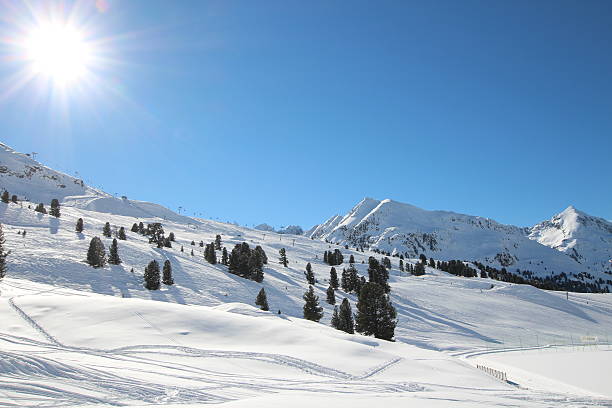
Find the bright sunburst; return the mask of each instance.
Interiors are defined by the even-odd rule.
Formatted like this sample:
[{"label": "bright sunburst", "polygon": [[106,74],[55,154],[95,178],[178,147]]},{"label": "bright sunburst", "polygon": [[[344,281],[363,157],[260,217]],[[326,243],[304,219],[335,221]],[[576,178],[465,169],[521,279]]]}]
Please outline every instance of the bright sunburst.
[{"label": "bright sunburst", "polygon": [[47,76],[58,83],[65,84],[82,79],[86,74],[92,62],[92,50],[83,37],[77,30],[66,25],[56,24],[46,24],[32,29],[23,44],[26,58],[34,74]]}]

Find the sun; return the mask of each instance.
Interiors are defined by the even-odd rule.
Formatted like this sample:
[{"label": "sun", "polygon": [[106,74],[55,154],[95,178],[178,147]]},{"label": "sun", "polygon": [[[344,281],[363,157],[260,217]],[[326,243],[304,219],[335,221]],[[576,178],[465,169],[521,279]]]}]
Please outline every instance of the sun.
[{"label": "sun", "polygon": [[77,81],[85,77],[92,61],[92,50],[80,32],[70,26],[58,24],[48,24],[33,28],[24,42],[25,57],[29,64],[32,71],[35,75],[45,76],[60,84],[65,84]]}]

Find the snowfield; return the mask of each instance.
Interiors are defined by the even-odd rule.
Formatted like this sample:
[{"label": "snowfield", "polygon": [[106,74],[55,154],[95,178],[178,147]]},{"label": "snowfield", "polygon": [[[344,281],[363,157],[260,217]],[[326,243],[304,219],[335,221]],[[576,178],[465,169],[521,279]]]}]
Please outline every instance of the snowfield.
[{"label": "snowfield", "polygon": [[[414,224],[440,238],[440,251],[427,254],[459,258],[487,256],[504,249],[520,255],[520,262],[545,258],[549,265],[579,264],[571,255],[586,262],[604,259],[585,225],[597,226],[599,241],[609,239],[605,222],[574,212],[539,226],[537,236],[526,237],[527,229],[501,225],[490,220],[446,212],[430,212],[388,200],[365,200],[345,217],[336,216],[303,235],[282,234],[183,216],[157,204],[116,198],[0,145],[0,187],[32,202],[0,203],[0,218],[9,251],[7,276],[0,283],[0,407],[132,406],[199,407],[216,403],[223,407],[319,406],[356,407],[388,406],[447,407],[612,407],[610,345],[612,338],[612,294],[559,293],[487,279],[457,277],[427,266],[425,276],[413,276],[399,270],[399,258],[391,257],[390,296],[398,317],[394,343],[330,328],[333,306],[325,302],[331,267],[323,262],[323,252],[340,249],[346,263],[336,267],[339,276],[352,254],[360,275],[367,277],[367,258],[381,255],[327,243],[317,238],[350,238],[351,231],[367,231],[378,247],[392,249],[394,240],[401,243]],[[206,263],[199,243],[210,244],[218,233],[229,252],[237,244],[260,245],[269,257],[261,284],[228,273],[226,265]],[[118,242],[122,264],[93,269],[85,261],[90,240],[100,236],[108,254],[111,238],[102,237],[102,227],[108,221],[114,232],[123,225],[128,240]],[[151,292],[143,287],[143,269],[152,259],[172,264],[175,285]],[[317,282],[314,289],[325,312],[320,324],[302,319],[302,297],[308,286],[304,273],[307,263],[311,263]],[[133,223],[161,223],[166,234],[175,233],[172,248],[156,248],[142,235],[129,231]],[[61,199],[61,218],[36,213],[33,209],[39,201],[47,206],[52,198]],[[260,288],[265,288],[271,312],[264,312],[253,306]],[[502,382],[475,366],[481,365],[506,372],[510,382]],[[346,296],[356,312],[356,296],[337,290],[336,305]],[[278,264],[279,249],[286,248],[289,267]],[[75,233],[77,219],[84,218],[84,232]],[[410,234],[410,244],[422,239]]]},{"label": "snowfield", "polygon": [[[542,291],[535,288],[476,278],[460,278],[428,267],[426,276],[416,277],[397,271],[397,258],[392,258],[391,296],[399,317],[395,343],[339,332],[329,327],[332,307],[324,301],[330,267],[322,262],[323,251],[339,247],[301,236],[280,235],[216,222],[191,219],[188,224],[156,218],[142,219],[63,206],[61,219],[37,213],[25,206],[0,204],[0,218],[11,254],[9,261],[10,275],[0,283],[0,307],[5,324],[0,327],[0,406],[159,405],[178,404],[185,406],[218,403],[239,407],[317,402],[342,406],[356,406],[385,401],[393,407],[412,402],[423,407],[452,406],[611,406],[612,399],[604,394],[561,387],[532,385],[528,377],[518,386],[503,383],[476,368],[468,353],[566,342],[587,334],[609,335],[612,324],[612,297],[607,294],[569,294]],[[90,238],[100,236],[104,222],[128,228],[135,222],[162,222],[166,232],[174,232],[177,240],[172,248],[154,249],[145,237],[128,231],[128,241],[118,241],[122,265],[93,269],[84,262]],[[270,258],[261,284],[229,274],[223,265],[210,265],[204,260],[199,241],[211,242],[218,233],[228,249],[242,241],[262,246]],[[302,295],[307,287],[303,272],[307,262],[311,262],[319,283],[315,287],[326,313],[320,324],[301,320]],[[172,261],[176,285],[149,292],[142,285],[143,267],[152,259]],[[259,288],[265,287],[272,312],[262,312],[252,306]],[[360,273],[366,275],[366,258],[374,253],[341,249],[346,259],[353,253]],[[288,269],[277,263],[278,249],[286,248],[290,263]],[[73,232],[78,217],[85,219],[83,234]],[[337,291],[337,302],[348,296],[355,311],[355,297]],[[107,249],[111,239],[102,237]],[[26,238],[16,233],[27,230]]]}]

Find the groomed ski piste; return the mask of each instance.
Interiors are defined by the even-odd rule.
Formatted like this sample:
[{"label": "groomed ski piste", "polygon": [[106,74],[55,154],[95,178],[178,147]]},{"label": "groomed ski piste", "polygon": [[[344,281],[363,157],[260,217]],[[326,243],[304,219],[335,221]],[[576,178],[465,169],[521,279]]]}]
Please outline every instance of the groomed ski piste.
[{"label": "groomed ski piste", "polygon": [[[195,407],[216,404],[229,407],[312,406],[349,406],[488,407],[492,406],[547,407],[612,406],[612,347],[612,295],[560,293],[485,279],[456,277],[428,267],[424,276],[410,276],[398,270],[398,258],[391,258],[391,299],[399,314],[394,343],[330,328],[333,307],[325,302],[330,267],[321,261],[325,250],[341,249],[346,261],[353,254],[360,274],[367,276],[367,258],[379,254],[359,252],[301,236],[281,235],[213,221],[189,219],[137,218],[63,206],[60,219],[37,213],[24,204],[0,204],[0,218],[10,254],[8,275],[0,283],[0,407],[131,406]],[[262,284],[228,274],[226,266],[206,263],[199,242],[210,243],[218,233],[228,251],[237,243],[262,246],[269,259]],[[94,269],[84,262],[91,237],[100,236],[108,250],[111,240],[100,233],[105,222],[127,228],[127,241],[118,241],[122,265]],[[308,286],[303,272],[310,261],[318,281],[314,288],[326,313],[319,324],[302,319],[302,296]],[[154,292],[144,289],[142,278],[144,267],[153,259],[172,262],[175,284]],[[172,248],[155,249],[144,236],[129,231],[133,222],[162,222],[165,231],[177,236]],[[262,312],[253,305],[260,288],[265,287],[271,312]],[[279,248],[286,248],[290,264],[286,269],[277,261]],[[336,291],[337,304],[346,296],[355,310],[356,296]],[[480,367],[505,372],[508,382],[503,382]],[[73,231],[78,217],[84,218],[84,232]],[[339,273],[346,264],[335,267]]]}]

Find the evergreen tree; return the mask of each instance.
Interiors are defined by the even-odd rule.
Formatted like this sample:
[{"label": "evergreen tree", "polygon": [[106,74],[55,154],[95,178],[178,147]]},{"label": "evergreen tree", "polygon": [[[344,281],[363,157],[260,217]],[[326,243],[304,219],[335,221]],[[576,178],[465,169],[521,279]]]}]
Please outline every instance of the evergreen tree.
[{"label": "evergreen tree", "polygon": [[328,257],[328,251],[324,251],[323,260],[324,263],[328,263],[329,262]]},{"label": "evergreen tree", "polygon": [[392,340],[394,335],[394,330],[397,323],[395,309],[391,304],[384,288],[376,282],[367,282],[361,289],[358,300],[357,306],[356,329],[359,333],[366,335],[373,335],[377,338],[387,340]]},{"label": "evergreen tree", "polygon": [[170,241],[175,242],[175,234],[172,232],[170,232],[168,238]]},{"label": "evergreen tree", "polygon": [[132,232],[136,233],[139,232],[138,224],[136,223],[135,222],[132,226],[131,231]]},{"label": "evergreen tree", "polygon": [[412,274],[416,276],[420,276],[425,274],[425,268],[423,263],[418,263],[413,267],[412,272]]},{"label": "evergreen tree", "polygon": [[[171,241],[170,237],[165,237],[167,238],[163,238],[161,242],[163,243],[163,247],[170,248],[172,248],[172,239]],[[159,244],[158,242],[158,246],[159,248]]]},{"label": "evergreen tree", "polygon": [[121,240],[125,240],[127,239],[124,227],[120,227],[119,231],[118,232],[118,239]]},{"label": "evergreen tree", "polygon": [[315,295],[313,287],[310,285],[308,291],[304,294],[303,298],[305,302],[303,309],[303,315],[305,319],[310,320],[317,322],[322,318],[323,314],[323,308],[319,306],[319,298]]},{"label": "evergreen tree", "polygon": [[118,254],[118,246],[117,239],[113,239],[112,243],[110,247],[109,254],[108,262],[109,264],[118,265],[122,262]]},{"label": "evergreen tree", "polygon": [[43,214],[47,214],[47,212],[46,208],[45,208],[43,203],[39,203],[35,209],[35,211]]},{"label": "evergreen tree", "polygon": [[195,241],[192,240],[191,243],[192,246],[195,246]]},{"label": "evergreen tree", "polygon": [[191,252],[191,256],[194,256],[194,252],[192,248]]},{"label": "evergreen tree", "polygon": [[306,277],[307,281],[310,285],[314,285],[315,283],[315,278],[313,270],[312,272],[312,267],[310,263],[307,263],[306,268],[306,272],[305,270],[304,274]]},{"label": "evergreen tree", "polygon": [[204,247],[204,242],[201,240],[199,244],[200,247]]},{"label": "evergreen tree", "polygon": [[404,263],[403,259],[400,259],[399,264],[399,270],[402,272],[404,272]]},{"label": "evergreen tree", "polygon": [[180,251],[183,252],[184,252],[184,248],[182,244],[181,247]]},{"label": "evergreen tree", "polygon": [[210,263],[212,264],[216,264],[217,262],[216,253],[214,247],[214,243],[210,243],[212,244],[206,244],[204,254],[205,259]]},{"label": "evergreen tree", "polygon": [[138,227],[138,231],[141,235],[145,235],[146,233],[146,231],[143,222],[139,222]]},{"label": "evergreen tree", "polygon": [[103,244],[99,237],[93,237],[90,243],[87,255],[87,260],[88,264],[94,267],[103,267],[106,263],[106,258],[105,249]]},{"label": "evergreen tree", "polygon": [[420,260],[423,265],[425,265],[427,262],[427,258],[424,254],[420,254],[419,257]]},{"label": "evergreen tree", "polygon": [[288,258],[287,260],[286,252],[285,248],[281,248],[279,251],[280,256],[279,259],[279,263],[283,265],[285,267],[287,267],[288,263]]},{"label": "evergreen tree", "polygon": [[334,289],[338,289],[339,285],[337,273],[335,267],[331,267],[330,274],[330,284]]},{"label": "evergreen tree", "polygon": [[215,238],[214,245],[214,249],[217,250],[221,250],[221,245],[222,241],[221,240],[221,236],[217,234]]},{"label": "evergreen tree", "polygon": [[9,192],[6,190],[4,190],[1,196],[1,201],[4,203],[8,204],[9,202]]},{"label": "evergreen tree", "polygon": [[430,257],[429,260],[429,264],[427,265],[433,268],[435,268],[436,265],[434,259]]},{"label": "evergreen tree", "polygon": [[111,237],[111,227],[109,222],[106,222],[103,228],[103,232],[102,230],[103,235],[107,237]]},{"label": "evergreen tree", "polygon": [[331,326],[334,328],[338,329],[339,321],[339,316],[338,307],[334,305],[334,309],[331,320]]},{"label": "evergreen tree", "polygon": [[17,204],[18,203],[18,199],[17,195],[12,195],[11,200],[14,204]]},{"label": "evergreen tree", "polygon": [[58,218],[60,217],[60,205],[58,200],[56,199],[52,199],[50,209],[50,215],[55,217]]},{"label": "evergreen tree", "polygon": [[79,218],[77,221],[76,225],[75,230],[77,233],[81,233],[83,231],[84,227],[84,223],[82,218]]},{"label": "evergreen tree", "polygon": [[388,272],[384,265],[379,263],[374,257],[369,257],[369,266],[368,268],[369,282],[379,283],[384,289],[387,294],[391,290],[387,282],[389,277]]},{"label": "evergreen tree", "polygon": [[333,287],[333,286],[330,285],[328,288],[326,293],[327,301],[330,305],[335,305],[335,291]]},{"label": "evergreen tree", "polygon": [[261,257],[264,265],[268,263],[268,259],[266,254],[262,247],[258,245],[258,246],[255,247],[255,251],[257,251]]},{"label": "evergreen tree", "polygon": [[255,305],[260,306],[260,309],[264,311],[269,311],[269,306],[267,300],[267,296],[265,291],[263,287],[259,292],[256,298]]},{"label": "evergreen tree", "polygon": [[264,277],[263,270],[263,260],[259,251],[253,250],[250,255],[248,263],[250,278],[251,279],[257,282],[262,282]]},{"label": "evergreen tree", "polygon": [[162,283],[166,285],[173,285],[174,283],[173,277],[172,274],[172,268],[171,264],[169,260],[165,260],[164,264],[163,269]]},{"label": "evergreen tree", "polygon": [[6,259],[10,253],[10,251],[5,251],[4,248],[4,244],[6,243],[2,227],[2,224],[0,224],[0,279],[1,279],[6,276],[7,270],[8,270],[7,263]]},{"label": "evergreen tree", "polygon": [[153,290],[158,290],[160,287],[160,274],[159,265],[155,259],[149,263],[145,269],[144,276],[144,285],[146,289]]},{"label": "evergreen tree", "polygon": [[349,278],[348,271],[347,273],[346,269],[343,269],[341,276],[341,286],[342,290],[346,292],[350,292]]},{"label": "evergreen tree", "polygon": [[338,323],[336,328],[350,334],[354,334],[354,324],[353,315],[352,311],[351,306],[347,298],[344,298],[340,306],[338,316]]},{"label": "evergreen tree", "polygon": [[226,248],[224,247],[223,246],[222,254],[222,258],[221,263],[224,265],[228,265],[228,253]]},{"label": "evergreen tree", "polygon": [[163,227],[161,223],[153,223],[148,225],[147,229],[145,234],[149,236],[149,243],[156,243],[158,248],[165,246],[164,239],[165,241],[165,233]]},{"label": "evergreen tree", "polygon": [[349,259],[349,263],[352,264],[356,263],[355,262],[355,259],[353,255],[351,254]]}]

